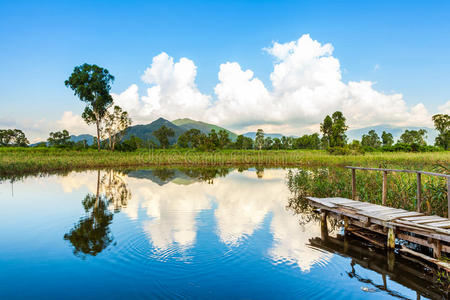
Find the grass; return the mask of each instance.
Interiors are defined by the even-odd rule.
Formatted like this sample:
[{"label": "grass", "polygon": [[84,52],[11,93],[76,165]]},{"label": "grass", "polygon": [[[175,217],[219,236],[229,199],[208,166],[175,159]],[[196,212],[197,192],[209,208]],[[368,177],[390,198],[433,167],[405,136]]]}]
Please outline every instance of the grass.
[{"label": "grass", "polygon": [[[294,171],[289,171],[287,177],[287,184],[294,196],[292,200],[296,205],[301,205],[305,197],[313,195],[316,197],[337,197],[352,198],[351,173],[349,170],[341,168],[326,167],[324,168],[315,168],[301,169]],[[395,173],[389,172],[387,178],[388,180],[386,205],[391,207],[400,208],[412,211],[417,210],[417,185],[416,174],[406,173]],[[430,214],[435,214],[443,216],[448,216],[447,207],[447,184],[445,178],[427,175],[422,175],[422,194],[421,211]],[[356,183],[357,195],[359,200],[382,205],[382,172],[370,171],[356,171]]]},{"label": "grass", "polygon": [[150,150],[141,149],[134,152],[119,152],[88,150],[79,151],[50,148],[0,148],[0,175],[4,176],[21,174],[71,170],[75,169],[125,167],[156,166],[244,166],[275,166],[282,167],[305,166],[338,166],[351,165],[377,167],[390,167],[399,166],[406,169],[429,169],[434,165],[439,163],[445,165],[450,165],[450,152],[418,153],[368,153],[364,155],[355,155],[343,156],[331,155],[321,150],[271,150],[267,151],[247,150],[224,150],[212,152],[202,152],[184,149]]}]

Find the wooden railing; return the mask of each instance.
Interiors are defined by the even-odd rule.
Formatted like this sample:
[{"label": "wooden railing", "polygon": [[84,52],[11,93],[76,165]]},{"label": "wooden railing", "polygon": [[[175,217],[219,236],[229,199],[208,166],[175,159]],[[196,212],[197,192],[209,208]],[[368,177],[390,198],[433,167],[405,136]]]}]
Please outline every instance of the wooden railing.
[{"label": "wooden railing", "polygon": [[422,175],[426,175],[442,177],[446,178],[447,182],[447,198],[448,216],[450,216],[450,175],[438,173],[422,171],[410,170],[389,169],[377,168],[369,168],[359,167],[348,166],[344,167],[352,170],[352,197],[355,201],[357,196],[356,183],[356,170],[381,171],[383,172],[382,197],[382,204],[386,206],[387,188],[387,176],[389,172],[415,173],[417,177],[417,191],[416,197],[417,199],[416,208],[419,213],[421,208],[422,192],[422,185],[421,181],[422,179]]}]

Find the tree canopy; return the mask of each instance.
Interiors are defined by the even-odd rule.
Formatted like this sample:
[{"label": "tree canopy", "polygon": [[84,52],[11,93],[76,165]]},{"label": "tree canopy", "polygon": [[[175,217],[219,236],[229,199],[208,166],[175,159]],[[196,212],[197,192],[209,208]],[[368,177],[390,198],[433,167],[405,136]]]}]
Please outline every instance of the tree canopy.
[{"label": "tree canopy", "polygon": [[153,134],[158,140],[160,144],[161,147],[165,149],[166,148],[169,146],[169,137],[173,137],[175,134],[174,130],[163,125],[159,129],[154,131]]},{"label": "tree canopy", "polygon": [[436,138],[435,141],[436,146],[440,146],[446,150],[448,150],[450,146],[450,115],[446,114],[437,114],[432,117],[435,127],[439,134]]},{"label": "tree canopy", "polygon": [[73,90],[75,95],[79,97],[80,100],[86,103],[85,109],[82,115],[87,124],[96,124],[97,130],[97,140],[98,150],[100,150],[101,123],[108,109],[114,100],[109,93],[111,88],[111,85],[114,80],[114,76],[111,75],[108,70],[96,65],[85,64],[75,67],[68,80],[65,81],[65,85]]}]

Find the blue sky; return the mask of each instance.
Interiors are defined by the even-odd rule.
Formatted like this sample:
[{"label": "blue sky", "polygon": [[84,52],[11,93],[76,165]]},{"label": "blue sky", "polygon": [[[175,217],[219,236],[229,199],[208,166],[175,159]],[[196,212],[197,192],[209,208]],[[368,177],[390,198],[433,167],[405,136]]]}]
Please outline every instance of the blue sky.
[{"label": "blue sky", "polygon": [[183,57],[192,60],[197,68],[196,82],[200,93],[210,95],[215,102],[214,88],[218,82],[219,65],[228,62],[238,62],[243,71],[250,68],[269,90],[273,87],[269,76],[274,69],[274,59],[263,48],[271,47],[273,42],[285,43],[299,39],[305,33],[322,44],[331,43],[334,49],[333,56],[339,60],[343,82],[366,80],[376,83],[373,88],[384,93],[402,93],[404,101],[410,107],[422,102],[431,114],[438,112],[438,107],[444,105],[450,98],[450,1],[351,1],[119,1],[1,1],[0,3],[0,119],[58,120],[64,111],[82,112],[83,106],[63,84],[75,65],[87,62],[106,67],[117,78],[111,92],[119,94],[135,82],[143,92],[149,86],[139,79],[155,56],[164,51],[176,61]]}]

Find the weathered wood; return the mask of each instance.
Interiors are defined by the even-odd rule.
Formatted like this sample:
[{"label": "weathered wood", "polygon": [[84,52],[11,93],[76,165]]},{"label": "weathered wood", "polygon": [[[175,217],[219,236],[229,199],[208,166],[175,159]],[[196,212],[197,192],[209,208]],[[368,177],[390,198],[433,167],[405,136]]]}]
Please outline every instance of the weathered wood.
[{"label": "weathered wood", "polygon": [[447,177],[447,198],[448,204],[447,217],[450,218],[450,177]]},{"label": "weathered wood", "polygon": [[433,227],[445,228],[450,227],[450,221],[442,221],[444,222],[440,222],[428,223],[425,225]]},{"label": "weathered wood", "polygon": [[423,216],[413,217],[409,217],[401,218],[405,221],[415,222],[425,220],[436,220],[434,219],[439,218],[441,217],[433,216],[427,216],[421,215]]},{"label": "weathered wood", "polygon": [[382,204],[385,205],[386,205],[387,193],[387,171],[383,171],[383,177],[382,194]]},{"label": "weathered wood", "polygon": [[352,169],[352,199],[355,200],[356,200],[357,195],[356,190],[356,170],[354,169]]},{"label": "weathered wood", "polygon": [[393,228],[389,228],[388,230],[387,245],[388,248],[393,249],[395,248],[395,233]]},{"label": "weathered wood", "polygon": [[408,247],[402,246],[400,250],[402,252],[407,253],[411,255],[419,257],[422,259],[432,263],[445,270],[448,272],[450,272],[450,264],[448,263],[443,262],[437,259],[428,257],[428,256],[409,249]]},{"label": "weathered wood", "polygon": [[370,168],[360,167],[346,166],[345,168],[351,169],[354,170],[360,170],[379,171],[395,172],[410,173],[421,173],[421,174],[434,176],[450,178],[450,175],[439,173],[429,172],[425,171],[411,170],[393,169],[379,168]]},{"label": "weathered wood", "polygon": [[419,213],[421,210],[421,204],[422,192],[421,187],[422,189],[421,178],[421,173],[417,173],[417,193],[416,198],[417,196],[417,201],[416,205],[417,205],[416,209]]}]

